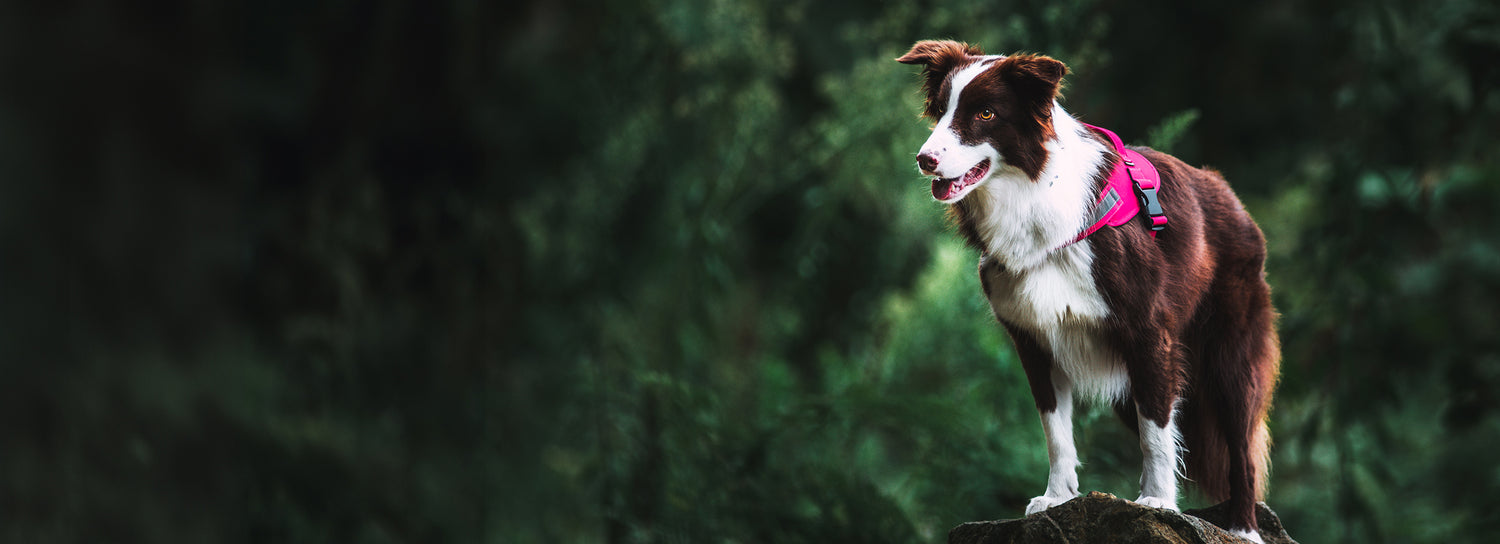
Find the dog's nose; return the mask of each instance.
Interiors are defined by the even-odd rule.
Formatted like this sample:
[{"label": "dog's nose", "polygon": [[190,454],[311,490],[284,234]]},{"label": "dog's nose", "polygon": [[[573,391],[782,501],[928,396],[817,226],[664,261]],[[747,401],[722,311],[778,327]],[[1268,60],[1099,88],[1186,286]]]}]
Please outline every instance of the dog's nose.
[{"label": "dog's nose", "polygon": [[919,166],[923,171],[929,172],[933,172],[937,169],[938,162],[936,155],[930,152],[923,152],[918,155],[916,159]]}]

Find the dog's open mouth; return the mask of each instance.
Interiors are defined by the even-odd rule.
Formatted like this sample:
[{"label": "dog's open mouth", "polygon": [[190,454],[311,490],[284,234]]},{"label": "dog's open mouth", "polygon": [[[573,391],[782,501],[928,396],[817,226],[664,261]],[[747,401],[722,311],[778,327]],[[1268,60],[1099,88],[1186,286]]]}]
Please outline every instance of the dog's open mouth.
[{"label": "dog's open mouth", "polygon": [[990,159],[985,159],[969,170],[962,177],[948,178],[932,178],[932,193],[935,198],[941,201],[946,201],[954,199],[965,189],[983,179],[988,172],[990,165]]}]

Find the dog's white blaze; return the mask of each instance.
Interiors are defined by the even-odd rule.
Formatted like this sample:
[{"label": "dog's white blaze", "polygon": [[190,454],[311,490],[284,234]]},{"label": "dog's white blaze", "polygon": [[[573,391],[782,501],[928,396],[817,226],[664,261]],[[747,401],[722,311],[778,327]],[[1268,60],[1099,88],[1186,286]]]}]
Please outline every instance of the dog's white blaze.
[{"label": "dog's white blaze", "polygon": [[[963,68],[954,75],[951,83],[946,112],[939,120],[919,152],[932,155],[939,161],[935,173],[938,177],[949,178],[961,176],[987,158],[991,160],[991,176],[1000,166],[1002,161],[998,151],[991,144],[964,145],[952,125],[962,91],[979,74],[990,66],[986,59]],[[963,198],[984,182],[980,182],[966,188],[953,198],[944,202],[953,202]]]},{"label": "dog's white blaze", "polygon": [[1137,413],[1137,421],[1143,458],[1143,470],[1141,478],[1141,495],[1136,502],[1147,506],[1177,510],[1177,471],[1179,467],[1181,440],[1175,418],[1175,409],[1169,416],[1165,426],[1160,426],[1141,415],[1138,406]]},{"label": "dog's white blaze", "polygon": [[1079,465],[1072,429],[1072,402],[1071,393],[1065,386],[1054,390],[1057,402],[1056,410],[1040,414],[1048,446],[1049,468],[1048,484],[1044,495],[1033,498],[1026,508],[1027,515],[1044,510],[1072,499],[1078,495],[1079,484],[1076,470]]},{"label": "dog's white blaze", "polygon": [[[956,143],[956,135],[951,126],[963,90],[981,73],[989,68],[992,64],[991,60],[1002,58],[998,56],[990,56],[964,67],[954,74],[950,83],[950,94],[948,98],[946,111],[944,115],[938,122],[934,129],[934,137],[940,132],[946,133],[954,138]],[[924,145],[923,150],[929,149]]]}]

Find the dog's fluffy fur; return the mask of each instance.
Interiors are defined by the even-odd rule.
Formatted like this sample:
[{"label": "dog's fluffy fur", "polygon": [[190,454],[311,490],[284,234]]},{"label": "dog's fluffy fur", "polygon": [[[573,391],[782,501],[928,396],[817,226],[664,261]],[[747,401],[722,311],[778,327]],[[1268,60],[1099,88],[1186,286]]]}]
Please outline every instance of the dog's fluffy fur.
[{"label": "dog's fluffy fur", "polygon": [[1135,148],[1156,166],[1161,178],[1159,198],[1171,222],[1154,240],[1141,220],[1119,227],[1102,229],[1078,243],[1068,244],[1087,227],[1092,205],[1119,158],[1112,145],[1066,113],[1056,101],[1066,68],[1060,61],[1037,55],[985,56],[977,47],[950,41],[922,41],[897,61],[924,66],[925,115],[937,124],[918,156],[919,169],[932,178],[933,197],[947,204],[961,234],[982,256],[979,272],[986,297],[1021,358],[1047,438],[1050,464],[1047,490],[1027,507],[1028,515],[1068,500],[1079,494],[1070,415],[1074,393],[1108,401],[1139,435],[1144,458],[1140,504],[1176,510],[1178,462],[1208,496],[1228,501],[1231,531],[1259,542],[1254,509],[1266,486],[1269,439],[1266,420],[1278,372],[1279,350],[1268,286],[1264,280],[1264,236],[1220,175],[1147,148]]}]

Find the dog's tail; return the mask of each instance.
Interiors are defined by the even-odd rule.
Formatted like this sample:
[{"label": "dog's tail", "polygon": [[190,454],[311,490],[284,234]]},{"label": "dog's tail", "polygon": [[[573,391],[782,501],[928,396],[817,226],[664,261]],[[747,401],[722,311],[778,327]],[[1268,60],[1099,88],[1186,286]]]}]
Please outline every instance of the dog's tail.
[{"label": "dog's tail", "polygon": [[[1230,464],[1230,449],[1220,433],[1184,432],[1185,464],[1187,478],[1195,482],[1203,493],[1215,501],[1229,500],[1231,475]],[[1249,445],[1250,460],[1253,468],[1252,482],[1255,500],[1260,501],[1264,500],[1268,485],[1270,440],[1268,426],[1262,421],[1257,424],[1252,433]]]},{"label": "dog's tail", "polygon": [[[1216,365],[1229,363],[1240,370],[1219,373],[1211,370],[1196,384],[1200,388],[1186,400],[1180,412],[1180,426],[1183,437],[1185,474],[1206,495],[1216,501],[1230,500],[1233,479],[1238,478],[1250,488],[1255,501],[1264,500],[1269,476],[1270,435],[1267,424],[1271,397],[1277,378],[1279,362],[1279,344],[1274,331],[1262,339],[1264,343],[1238,355],[1219,359],[1210,363]],[[1233,455],[1231,441],[1248,455],[1248,470],[1233,471],[1231,461]]]}]

